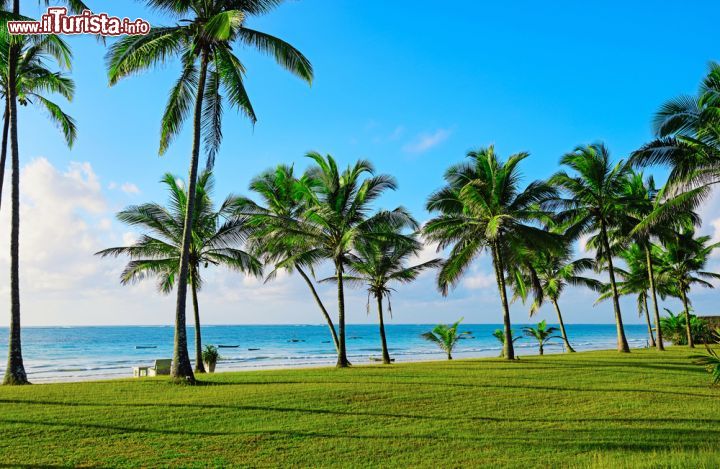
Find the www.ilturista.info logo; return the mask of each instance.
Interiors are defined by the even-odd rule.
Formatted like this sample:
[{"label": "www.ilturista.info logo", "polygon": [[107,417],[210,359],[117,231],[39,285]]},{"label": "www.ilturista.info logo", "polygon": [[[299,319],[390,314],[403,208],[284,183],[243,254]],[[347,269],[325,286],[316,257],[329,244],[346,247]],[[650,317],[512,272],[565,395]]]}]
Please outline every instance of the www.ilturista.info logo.
[{"label": "www.ilturista.info logo", "polygon": [[12,35],[28,35],[61,34],[69,35],[82,34],[88,34],[106,36],[137,35],[146,35],[150,32],[151,26],[146,20],[138,19],[132,21],[128,18],[121,18],[110,16],[105,13],[95,14],[88,9],[77,15],[67,15],[67,9],[63,7],[53,7],[48,9],[46,14],[41,17],[40,21],[8,21],[8,32]]}]

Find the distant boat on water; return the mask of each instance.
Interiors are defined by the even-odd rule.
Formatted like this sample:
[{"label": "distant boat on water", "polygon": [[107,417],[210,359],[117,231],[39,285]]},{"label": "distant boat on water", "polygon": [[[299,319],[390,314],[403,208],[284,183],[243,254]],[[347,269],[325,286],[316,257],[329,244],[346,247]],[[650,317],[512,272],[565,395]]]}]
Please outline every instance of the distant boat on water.
[{"label": "distant boat on water", "polygon": [[135,349],[156,349],[157,347],[158,346],[148,345],[137,345],[136,344]]},{"label": "distant boat on water", "polygon": [[237,345],[218,345],[218,348],[238,348],[241,346]]}]

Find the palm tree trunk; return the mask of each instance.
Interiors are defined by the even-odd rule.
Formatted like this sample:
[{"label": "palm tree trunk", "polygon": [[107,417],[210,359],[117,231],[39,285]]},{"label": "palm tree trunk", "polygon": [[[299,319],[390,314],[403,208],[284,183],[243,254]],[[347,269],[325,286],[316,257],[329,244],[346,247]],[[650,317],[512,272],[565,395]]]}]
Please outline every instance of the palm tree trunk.
[{"label": "palm tree trunk", "polygon": [[335,262],[336,266],[337,285],[338,305],[339,338],[339,342],[337,367],[342,368],[349,366],[346,353],[346,345],[345,314],[344,294],[343,275],[343,267],[342,262],[338,258]]},{"label": "palm tree trunk", "polygon": [[196,284],[197,272],[196,267],[192,266],[192,273],[191,288],[194,313],[195,337],[195,350],[196,354],[195,373],[204,373],[206,372],[202,358],[202,350],[201,329],[198,298],[197,293],[197,288]]},{"label": "palm tree trunk", "polygon": [[379,327],[382,349],[382,355],[383,363],[387,365],[391,364],[391,361],[387,345],[384,323],[382,304],[382,295],[376,295],[378,310],[379,323]]},{"label": "palm tree trunk", "polygon": [[542,356],[544,355],[544,347],[542,341],[539,345],[539,355]]},{"label": "palm tree trunk", "polygon": [[646,258],[646,262],[648,269],[648,273],[650,288],[654,309],[654,313],[656,337],[656,346],[659,351],[665,351],[663,340],[662,332],[660,324],[660,317],[655,284],[654,271],[651,253],[649,246],[645,246]]},{"label": "palm tree trunk", "polygon": [[493,251],[493,260],[496,276],[496,280],[501,298],[501,301],[503,309],[503,317],[505,340],[503,345],[504,349],[503,353],[506,360],[514,360],[514,349],[511,328],[511,322],[505,284],[504,277],[504,268],[498,241],[494,242],[492,247]]},{"label": "palm tree trunk", "polygon": [[9,99],[6,98],[6,102],[5,111],[3,119],[2,141],[0,151],[0,207],[2,200],[3,185],[5,172],[7,153],[8,140],[9,124]]},{"label": "palm tree trunk", "polygon": [[182,248],[180,263],[180,271],[178,279],[173,360],[171,371],[171,375],[176,381],[194,384],[195,380],[187,348],[186,311],[187,282],[189,266],[189,255],[192,233],[192,226],[196,193],[197,176],[199,163],[201,126],[203,102],[203,98],[207,76],[208,62],[208,50],[203,50],[201,56],[201,65],[194,111],[193,138],[193,144],[188,181],[188,192],[184,224]]},{"label": "palm tree trunk", "polygon": [[452,360],[453,359],[450,351],[448,351],[447,354],[447,358],[448,360]]},{"label": "palm tree trunk", "polygon": [[565,344],[566,351],[570,353],[574,353],[575,351],[569,342],[561,312],[557,301],[553,298],[552,302],[556,311],[561,331],[562,338]]},{"label": "palm tree trunk", "polygon": [[302,276],[309,288],[329,327],[336,350],[339,352],[339,342],[335,327],[332,320],[320,298],[312,282],[305,272],[297,265],[295,267],[299,274]]},{"label": "palm tree trunk", "polygon": [[650,347],[656,347],[655,338],[654,338],[652,326],[650,318],[648,306],[647,295],[645,295],[643,299],[644,305],[644,311],[647,324],[648,328],[649,339],[649,343]]},{"label": "palm tree trunk", "polygon": [[614,268],[612,259],[612,255],[609,243],[606,227],[604,221],[601,219],[601,236],[604,250],[606,254],[608,265],[608,269],[612,291],[613,304],[617,331],[617,343],[618,351],[622,353],[629,353],[630,349],[625,335],[622,317],[619,302],[619,298],[614,273]]},{"label": "palm tree trunk", "polygon": [[694,348],[695,346],[692,334],[691,325],[690,315],[688,301],[686,291],[683,289],[681,289],[681,294],[684,308],[685,312],[686,326],[687,340],[689,348]]},{"label": "palm tree trunk", "polygon": [[[12,173],[11,182],[11,221],[10,258],[11,316],[10,320],[8,361],[3,384],[17,385],[28,384],[27,376],[23,364],[21,341],[20,305],[19,262],[19,233],[20,223],[19,212],[20,190],[17,103],[17,68],[19,56],[19,44],[13,43],[9,49],[8,88],[9,103],[11,156]],[[13,13],[19,16],[19,0],[13,0]]]}]

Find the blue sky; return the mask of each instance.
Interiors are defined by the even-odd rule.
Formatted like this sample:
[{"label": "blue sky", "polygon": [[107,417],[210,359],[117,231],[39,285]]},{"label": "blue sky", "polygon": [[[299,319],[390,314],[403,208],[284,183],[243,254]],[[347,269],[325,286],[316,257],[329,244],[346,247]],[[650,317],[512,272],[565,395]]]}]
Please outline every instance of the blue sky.
[{"label": "blue sky", "polygon": [[[428,194],[441,185],[444,168],[462,159],[467,150],[494,143],[501,156],[525,150],[533,155],[522,164],[527,180],[546,177],[556,171],[559,157],[577,145],[601,139],[619,159],[649,139],[651,115],[665,99],[695,90],[710,60],[717,59],[716,22],[720,7],[716,2],[616,2],[505,2],[458,1],[450,7],[429,1],[292,0],[267,16],[248,19],[248,26],[281,36],[302,50],[314,64],[316,78],[311,88],[282,70],[270,58],[244,48],[237,51],[248,69],[247,87],[260,120],[254,128],[242,117],[226,109],[223,145],[216,164],[217,196],[245,192],[250,177],[280,162],[306,167],[305,151],[329,152],[344,164],[368,157],[380,171],[395,175],[401,188],[380,201],[386,207],[406,205],[420,221],[429,218],[423,207]],[[158,180],[165,171],[185,177],[189,153],[189,126],[164,157],[157,157],[159,122],[170,87],[178,74],[177,63],[108,87],[101,44],[88,37],[69,38],[75,56],[73,73],[78,89],[76,99],[65,108],[79,123],[78,145],[69,151],[41,113],[32,109],[21,110],[20,139],[22,164],[28,167],[28,182],[57,188],[25,197],[30,210],[69,214],[46,228],[64,230],[69,240],[55,243],[52,255],[26,254],[37,266],[26,268],[28,322],[37,324],[166,323],[172,318],[171,299],[156,297],[151,286],[117,287],[118,265],[91,258],[93,247],[129,239],[128,229],[110,220],[114,212],[129,204],[166,199]],[[217,274],[217,283],[229,291],[208,289],[206,321],[213,323],[276,322],[320,322],[320,317],[294,277],[266,287],[231,274]],[[473,273],[478,281],[460,287],[446,300],[432,290],[432,275],[397,293],[395,322],[438,322],[465,316],[468,322],[500,322],[495,289],[483,276],[492,272],[482,260]],[[580,291],[568,293],[566,312],[570,322],[612,322],[609,304],[591,308],[593,296]],[[97,12],[149,19],[154,26],[174,23],[146,9],[140,1],[99,2]],[[366,323],[363,292],[357,292],[350,320]],[[60,199],[69,192],[77,197],[67,209],[46,207],[50,193]],[[62,282],[45,290],[30,275],[57,276]],[[715,293],[698,291],[697,309],[711,307]],[[61,266],[46,262],[60,249],[72,273],[64,273]],[[713,201],[704,213],[709,222],[720,216]],[[626,301],[626,320],[637,323],[632,301]],[[526,319],[526,310],[515,304],[512,317],[520,322]],[[232,299],[252,306],[253,312],[227,304]],[[24,249],[39,249],[26,234]],[[39,16],[34,1],[24,14]],[[86,251],[72,236],[87,240]],[[79,287],[83,298],[74,298]]]}]

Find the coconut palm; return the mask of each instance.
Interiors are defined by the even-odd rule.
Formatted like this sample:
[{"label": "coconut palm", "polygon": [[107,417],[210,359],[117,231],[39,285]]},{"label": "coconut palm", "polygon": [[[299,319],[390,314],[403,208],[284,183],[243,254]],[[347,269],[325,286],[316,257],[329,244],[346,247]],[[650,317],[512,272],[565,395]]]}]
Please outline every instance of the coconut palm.
[{"label": "coconut palm", "polygon": [[[390,238],[377,237],[363,240],[357,243],[354,252],[350,254],[347,268],[348,274],[343,280],[365,285],[368,292],[367,312],[370,312],[370,298],[374,298],[377,306],[382,352],[382,359],[384,364],[390,364],[391,360],[388,349],[384,325],[383,306],[383,299],[387,300],[388,311],[392,316],[392,308],[390,299],[393,289],[390,285],[394,283],[409,283],[415,280],[425,269],[437,267],[441,264],[441,259],[435,259],[411,266],[407,266],[408,260],[419,253],[423,247],[414,235],[406,236],[396,229]],[[338,281],[334,276],[333,281]]]},{"label": "coconut palm", "polygon": [[533,293],[533,300],[529,312],[531,317],[540,310],[546,299],[551,302],[557,315],[561,334],[567,352],[575,352],[569,341],[559,303],[559,298],[567,286],[582,286],[597,291],[601,288],[601,281],[580,275],[585,271],[594,267],[594,261],[589,258],[584,258],[573,260],[570,239],[564,238],[555,249],[543,251],[523,249],[517,251],[516,256],[518,260],[507,279],[514,291],[514,299],[519,298],[525,303],[529,294]]},{"label": "coconut palm", "polygon": [[333,157],[329,155],[324,157],[315,151],[307,154],[315,163],[307,172],[307,185],[310,189],[307,193],[307,207],[297,220],[285,220],[286,228],[281,232],[275,232],[265,237],[266,246],[273,252],[285,252],[288,244],[293,245],[292,254],[276,263],[277,267],[284,268],[295,265],[310,266],[322,261],[330,261],[334,268],[334,274],[337,279],[338,328],[338,367],[347,367],[345,315],[344,278],[351,253],[360,242],[391,237],[393,230],[415,225],[412,218],[402,206],[391,211],[380,211],[370,216],[372,204],[387,190],[394,190],[397,184],[392,177],[385,175],[374,175],[374,169],[370,162],[361,160],[341,171]]},{"label": "coconut palm", "polygon": [[[656,341],[649,313],[648,300],[651,284],[648,272],[646,248],[634,243],[620,252],[619,257],[625,264],[626,268],[615,267],[615,273],[621,278],[616,284],[619,295],[636,295],[637,301],[637,308],[639,316],[645,318],[648,329],[648,342],[651,347],[656,347]],[[610,298],[613,294],[609,284],[603,287],[601,295],[597,302]],[[660,294],[663,299],[668,295],[666,286],[655,284],[656,290],[660,290]],[[659,339],[662,335],[659,317],[656,324],[656,333]],[[657,260],[657,253],[650,258]]]},{"label": "coconut palm", "polygon": [[539,355],[544,355],[544,347],[550,340],[561,337],[553,336],[559,329],[555,327],[547,327],[546,321],[544,320],[537,324],[537,327],[524,327],[523,331],[526,336],[535,338],[538,342],[539,348]]},{"label": "coconut palm", "polygon": [[[17,39],[20,43],[20,58],[16,70],[17,101],[21,106],[36,105],[45,111],[52,122],[60,128],[68,146],[72,147],[76,137],[77,129],[74,120],[56,103],[46,96],[50,93],[59,94],[71,102],[75,89],[74,81],[61,71],[52,71],[51,62],[62,69],[70,70],[72,54],[67,44],[60,37],[53,35],[24,36]],[[0,34],[0,96],[5,103],[3,116],[2,139],[0,146],[0,205],[1,201],[8,146],[9,128],[9,82],[8,78],[10,37],[6,34]]]},{"label": "coconut palm", "polygon": [[422,334],[421,337],[436,344],[442,350],[447,353],[447,360],[452,360],[452,352],[458,341],[471,334],[470,330],[458,333],[458,328],[463,319],[462,318],[451,325],[439,324],[431,331]]},{"label": "coconut palm", "polygon": [[210,168],[222,140],[223,94],[230,106],[245,114],[254,124],[256,116],[244,86],[245,67],[234,51],[243,46],[252,47],[272,56],[281,66],[310,83],[313,76],[311,64],[301,53],[289,44],[274,36],[246,27],[246,22],[249,17],[265,14],[279,4],[277,0],[221,0],[209,2],[204,0],[147,0],[148,4],[155,9],[183,19],[175,26],[153,28],[146,36],[128,36],[111,45],[107,56],[109,80],[112,86],[123,78],[163,64],[176,57],[181,58],[182,72],[171,92],[162,120],[160,144],[160,154],[164,154],[172,141],[179,133],[192,109],[193,123],[192,149],[188,180],[189,202],[186,209],[177,295],[174,349],[171,374],[176,380],[193,383],[194,378],[187,350],[185,322],[187,284],[192,227],[191,213],[193,213],[202,134]]},{"label": "coconut palm", "polygon": [[678,294],[683,303],[688,346],[694,347],[694,340],[691,328],[690,307],[689,293],[693,285],[698,285],[710,288],[714,288],[713,284],[708,281],[720,279],[720,274],[704,270],[714,249],[720,247],[720,243],[707,244],[711,241],[711,236],[704,236],[696,237],[693,229],[687,228],[675,235],[674,239],[666,243],[664,251],[661,256],[658,276],[664,281],[674,284]]},{"label": "coconut palm", "polygon": [[637,165],[661,164],[671,167],[668,183],[676,191],[683,191],[701,189],[695,192],[701,198],[708,194],[706,185],[720,183],[720,65],[714,62],[709,65],[708,73],[701,83],[696,96],[680,96],[664,103],[654,117],[653,126],[656,139],[645,145],[633,154],[632,162]]},{"label": "coconut palm", "polygon": [[695,358],[697,364],[704,366],[711,375],[714,385],[720,385],[720,355],[712,348],[708,345],[706,345],[707,355],[696,355]]},{"label": "coconut palm", "polygon": [[[499,356],[500,358],[504,358],[505,340],[505,334],[503,329],[496,329],[492,334],[498,341],[501,345],[501,352]],[[513,343],[520,339],[522,336],[518,336],[512,338]],[[511,330],[511,336],[514,336],[514,331]]]},{"label": "coconut palm", "polygon": [[645,178],[642,172],[631,171],[623,186],[622,195],[623,210],[617,218],[617,225],[609,230],[610,244],[616,244],[618,249],[630,242],[638,245],[645,258],[642,262],[645,266],[650,298],[652,302],[657,336],[655,343],[659,350],[664,350],[662,331],[659,327],[660,316],[657,298],[658,288],[655,276],[655,260],[653,241],[664,242],[673,236],[675,231],[685,226],[691,226],[700,224],[700,218],[693,210],[696,204],[696,196],[691,193],[669,195],[666,188],[658,189],[652,176]]},{"label": "coconut palm", "polygon": [[[300,245],[301,239],[293,236],[292,228],[307,208],[309,199],[307,195],[310,190],[306,176],[295,178],[293,166],[279,165],[274,169],[268,170],[253,179],[249,188],[261,198],[263,203],[259,204],[246,197],[238,197],[234,203],[234,213],[238,216],[246,216],[255,230],[251,239],[253,252],[264,259],[265,264],[272,264],[276,266],[268,275],[266,281],[273,279],[279,270],[283,269],[289,272],[295,271],[302,277],[309,289],[329,328],[335,348],[339,351],[339,342],[334,323],[305,268],[308,267],[312,275],[315,265],[311,263],[306,266],[297,263],[277,265],[283,260],[304,250]],[[282,243],[283,239],[294,242]]]},{"label": "coconut palm", "polygon": [[[96,253],[103,257],[127,256],[131,259],[121,274],[122,285],[139,282],[147,278],[155,278],[159,292],[169,295],[175,287],[179,277],[185,211],[188,204],[187,187],[171,174],[166,174],[162,180],[167,187],[170,198],[167,207],[154,203],[132,206],[117,214],[121,222],[146,231],[137,241],[128,246],[109,248]],[[211,195],[214,181],[210,172],[204,172],[199,176],[193,212],[192,242],[190,248],[188,282],[191,288],[195,323],[195,372],[204,373],[198,292],[203,286],[202,268],[210,265],[223,266],[236,271],[255,276],[262,276],[262,265],[257,259],[240,248],[249,236],[250,228],[243,218],[231,217],[232,197],[228,197],[217,210],[213,206]]]},{"label": "coconut palm", "polygon": [[[36,86],[24,85],[20,78],[32,66],[36,67],[35,72],[40,76],[40,69],[45,69],[47,59],[55,59],[60,66],[69,64],[70,54],[69,49],[56,37],[48,35],[45,39],[29,38],[22,36],[8,36],[7,21],[14,19],[27,19],[20,16],[19,0],[13,0],[12,11],[3,13],[3,20],[0,26],[0,42],[3,48],[4,71],[1,75],[6,101],[6,118],[8,129],[11,159],[11,223],[10,246],[10,287],[11,313],[8,346],[8,362],[3,382],[7,384],[28,384],[22,356],[20,314],[19,247],[20,223],[20,176],[17,108],[19,95],[24,92],[26,101],[29,97],[50,111],[51,115],[57,121],[62,113],[57,106],[40,93],[49,92],[70,92],[67,97],[72,96],[69,84],[64,78],[58,75],[45,74],[45,86],[36,81]],[[33,49],[27,44],[38,44],[38,42],[46,44],[40,48]],[[74,138],[74,129],[68,133]],[[35,94],[28,97],[27,92],[31,92]],[[4,8],[9,2],[2,2]]]},{"label": "coconut palm", "polygon": [[[705,344],[707,353],[704,355],[695,355],[696,363],[703,365],[712,376],[714,385],[720,385],[720,355],[711,347],[709,343]],[[711,334],[710,342],[714,342],[716,344],[720,344],[720,327]]]},{"label": "coconut palm", "polygon": [[452,166],[444,173],[447,185],[431,195],[427,203],[427,210],[439,214],[425,225],[424,234],[429,241],[437,242],[440,250],[452,246],[451,252],[439,272],[437,283],[442,295],[447,295],[449,287],[456,284],[476,258],[486,249],[490,252],[495,272],[502,307],[505,337],[504,354],[506,359],[514,359],[514,355],[505,274],[512,266],[508,262],[515,251],[521,246],[541,250],[551,248],[557,243],[557,235],[545,231],[533,224],[549,216],[537,204],[557,195],[555,189],[543,182],[533,182],[521,191],[519,184],[519,163],[530,155],[523,153],[514,154],[505,162],[499,160],[492,146],[468,153],[469,162]]},{"label": "coconut palm", "polygon": [[618,223],[618,219],[623,212],[622,191],[630,170],[629,165],[622,160],[615,165],[611,163],[609,151],[601,142],[585,146],[580,146],[561,158],[561,164],[571,169],[575,174],[560,171],[551,177],[550,182],[565,192],[565,196],[556,200],[559,211],[556,218],[559,224],[571,226],[570,231],[576,234],[586,234],[597,232],[601,248],[597,250],[599,265],[605,264],[608,268],[617,333],[617,343],[618,351],[626,353],[630,351],[625,334],[614,272],[613,259],[608,231]]}]

